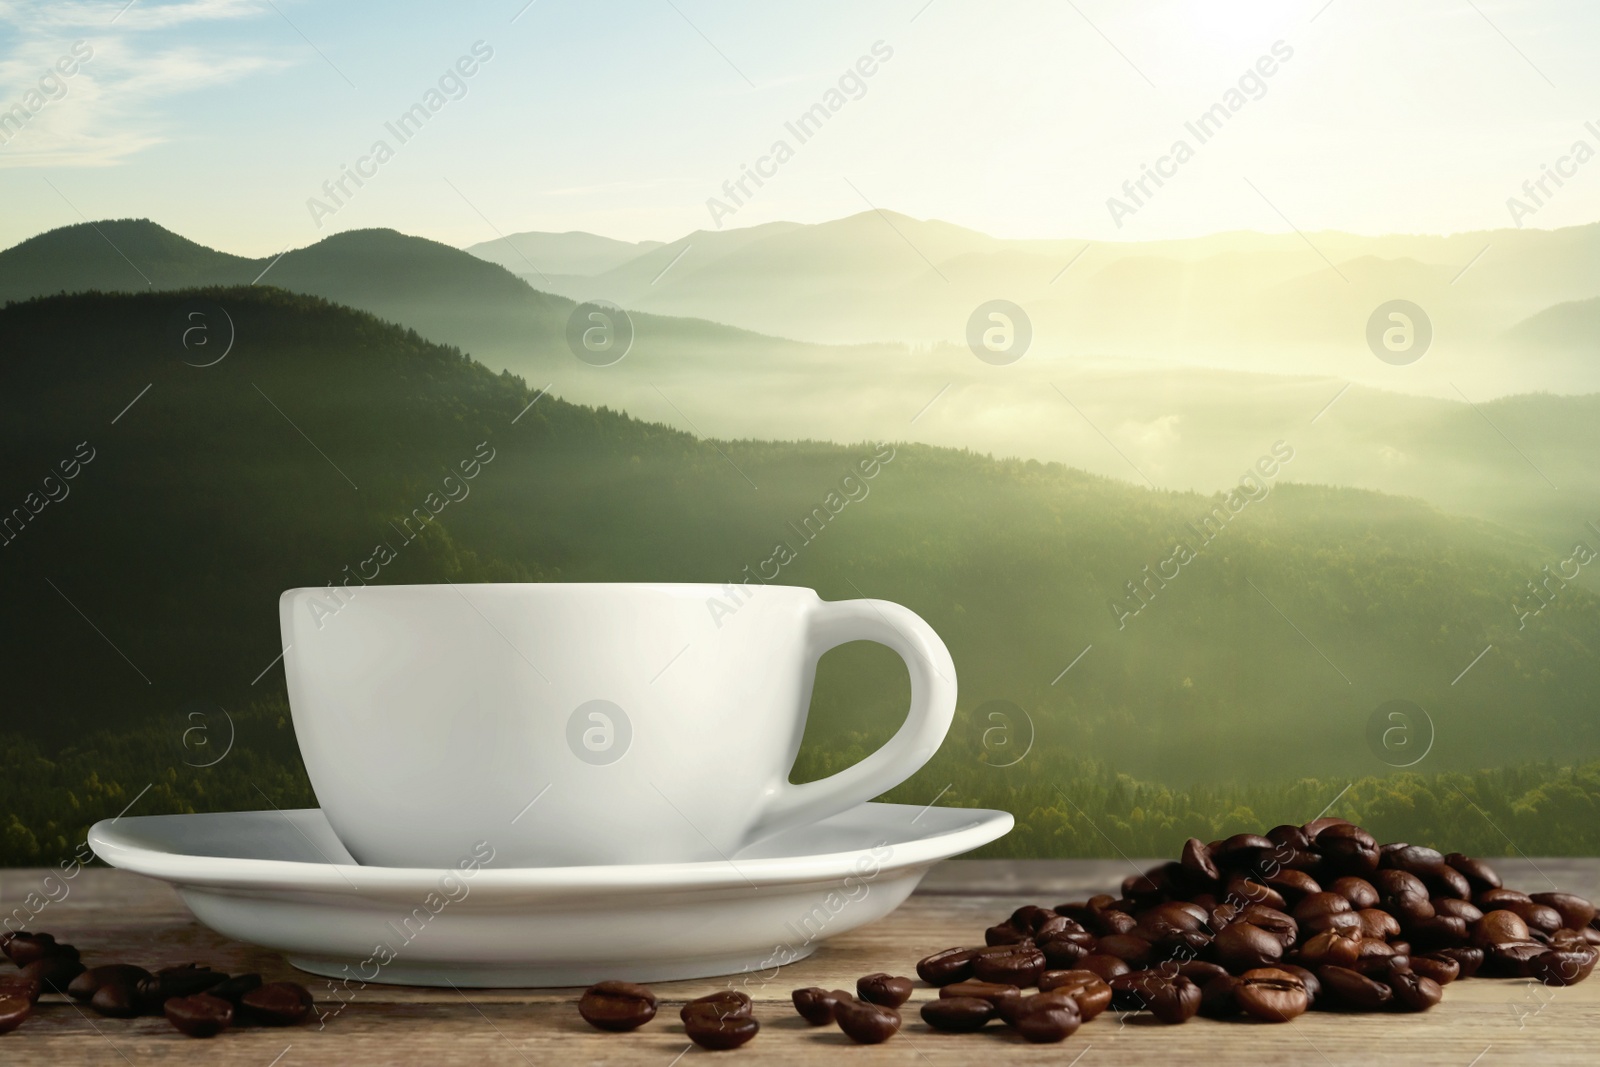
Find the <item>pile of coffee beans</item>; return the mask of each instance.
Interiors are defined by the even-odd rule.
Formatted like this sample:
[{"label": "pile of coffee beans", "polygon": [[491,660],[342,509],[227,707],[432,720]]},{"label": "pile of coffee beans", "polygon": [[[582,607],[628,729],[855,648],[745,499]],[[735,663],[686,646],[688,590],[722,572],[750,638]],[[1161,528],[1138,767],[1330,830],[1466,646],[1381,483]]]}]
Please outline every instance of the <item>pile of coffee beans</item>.
[{"label": "pile of coffee beans", "polygon": [[[1104,1011],[1146,1011],[1161,1023],[1181,1024],[1196,1016],[1286,1023],[1310,1010],[1419,1012],[1439,1004],[1445,984],[1479,975],[1529,978],[1558,987],[1588,978],[1600,957],[1600,923],[1592,902],[1563,892],[1527,894],[1506,888],[1484,861],[1405,843],[1379,844],[1369,832],[1341,818],[1320,818],[1302,826],[1287,825],[1207,843],[1190,838],[1179,859],[1123,880],[1120,896],[1102,895],[1049,907],[1027,904],[985,931],[983,946],[949,948],[919,961],[916,973],[939,994],[919,1005],[923,1022],[939,1032],[975,1032],[996,1020],[1027,1042],[1060,1042]],[[812,987],[793,990],[794,1010],[813,1026],[835,1025],[857,1044],[880,1044],[896,1035],[915,986],[912,979],[879,972],[860,977],[855,992]],[[686,1004],[681,1012],[689,1037],[708,1049],[733,1048],[756,1035],[749,996],[727,990]],[[643,986],[607,981],[587,991],[579,1005],[583,1017],[604,1030],[633,1029],[654,1017],[657,997]]]},{"label": "pile of coffee beans", "polygon": [[78,949],[42,932],[0,933],[0,949],[17,969],[11,972],[0,971],[0,1034],[15,1029],[30,1017],[42,994],[60,994],[85,1004],[103,1016],[125,1018],[163,1014],[179,1032],[196,1037],[210,1037],[237,1024],[285,1026],[306,1022],[315,1009],[310,991],[293,982],[264,983],[258,974],[231,975],[193,963],[153,970],[120,962],[87,968],[80,959]]}]

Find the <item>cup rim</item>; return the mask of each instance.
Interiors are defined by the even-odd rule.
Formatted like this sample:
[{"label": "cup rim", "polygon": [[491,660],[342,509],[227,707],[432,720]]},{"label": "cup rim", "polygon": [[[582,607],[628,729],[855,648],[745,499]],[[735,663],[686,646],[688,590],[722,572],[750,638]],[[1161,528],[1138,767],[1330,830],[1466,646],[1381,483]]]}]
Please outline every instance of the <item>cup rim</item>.
[{"label": "cup rim", "polygon": [[[468,582],[458,583],[446,581],[435,583],[364,584],[357,586],[299,586],[287,588],[280,595],[280,599],[298,593],[318,593],[352,591],[409,591],[469,588],[474,589],[517,589],[521,590],[555,588],[658,590],[666,591],[687,590],[708,590],[719,592],[729,587],[742,588],[751,583],[683,582],[577,582],[555,581],[515,582]],[[756,582],[757,588],[817,593],[815,588],[809,586]]]}]

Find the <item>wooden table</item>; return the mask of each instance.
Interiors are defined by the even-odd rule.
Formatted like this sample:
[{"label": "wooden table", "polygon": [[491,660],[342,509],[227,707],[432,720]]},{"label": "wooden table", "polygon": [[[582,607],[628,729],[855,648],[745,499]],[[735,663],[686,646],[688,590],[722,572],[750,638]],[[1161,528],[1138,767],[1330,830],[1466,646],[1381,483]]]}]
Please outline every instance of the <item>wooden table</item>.
[{"label": "wooden table", "polygon": [[[749,982],[762,1030],[750,1045],[733,1053],[708,1053],[687,1042],[675,1008],[682,1001],[726,986],[718,979],[659,984],[663,1007],[655,1022],[632,1034],[603,1034],[578,1018],[573,990],[448,990],[368,986],[320,1028],[241,1029],[201,1043],[181,1036],[162,1018],[123,1020],[98,1017],[59,997],[47,997],[32,1020],[0,1039],[0,1062],[7,1065],[209,1063],[280,1067],[308,1064],[637,1064],[666,1067],[717,1057],[717,1062],[950,1065],[981,1061],[1111,1067],[1118,1064],[1203,1063],[1362,1065],[1396,1063],[1475,1067],[1503,1064],[1600,1064],[1600,978],[1571,988],[1549,989],[1525,981],[1477,979],[1448,986],[1444,1003],[1426,1015],[1308,1015],[1286,1026],[1196,1019],[1178,1028],[1108,1012],[1059,1046],[1028,1046],[998,1025],[977,1035],[941,1035],[926,1028],[915,1009],[933,990],[918,988],[900,1034],[882,1046],[853,1046],[835,1027],[809,1028],[793,1013],[788,994],[801,986],[852,987],[856,977],[877,970],[912,975],[917,958],[954,944],[982,942],[981,931],[1023,903],[1052,904],[1114,889],[1130,868],[1120,861],[951,861],[936,869],[903,908],[876,924],[826,942],[814,957],[786,968],[771,983]],[[195,922],[168,886],[124,872],[92,868],[77,877],[67,898],[50,904],[32,925],[78,945],[88,963],[122,961],[159,965],[198,960],[235,973],[258,970],[269,980],[299,978],[314,989],[321,983],[292,971],[274,954],[223,939]],[[1600,860],[1497,860],[1507,884],[1530,892],[1555,887],[1600,899]],[[46,873],[26,869],[0,871],[0,910],[9,911]]]}]

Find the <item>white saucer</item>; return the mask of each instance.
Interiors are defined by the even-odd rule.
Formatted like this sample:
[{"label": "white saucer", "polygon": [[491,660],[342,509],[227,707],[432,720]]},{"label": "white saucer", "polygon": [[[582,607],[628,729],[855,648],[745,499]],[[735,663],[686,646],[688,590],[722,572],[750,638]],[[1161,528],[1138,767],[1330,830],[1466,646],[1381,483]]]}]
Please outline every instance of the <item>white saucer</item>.
[{"label": "white saucer", "polygon": [[649,982],[770,969],[809,956],[821,941],[885,916],[906,899],[932,864],[995,840],[1013,828],[1013,816],[1001,811],[869,803],[827,820],[775,836],[721,862],[457,871],[358,866],[317,809],[135,817],[96,823],[87,837],[96,854],[114,866],[171,882],[198,920],[226,936],[280,951],[299,969],[338,979],[408,985],[507,986],[573,986],[611,978]]}]

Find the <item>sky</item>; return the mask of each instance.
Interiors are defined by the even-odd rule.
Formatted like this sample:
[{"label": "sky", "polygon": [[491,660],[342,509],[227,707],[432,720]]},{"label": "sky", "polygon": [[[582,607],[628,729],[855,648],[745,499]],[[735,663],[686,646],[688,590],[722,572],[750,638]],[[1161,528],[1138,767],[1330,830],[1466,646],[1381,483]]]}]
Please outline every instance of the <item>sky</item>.
[{"label": "sky", "polygon": [[[1560,164],[1579,139],[1600,150],[1600,74],[1589,54],[1600,30],[1600,6],[1581,0],[1349,0],[1116,3],[1111,0],[834,0],[756,4],[722,0],[518,0],[450,4],[227,0],[0,2],[0,123],[0,247],[81,219],[145,217],[211,247],[261,257],[346,229],[384,226],[462,246],[523,230],[584,230],[628,240],[671,240],[697,229],[838,218],[874,207],[953,222],[999,236],[1144,240],[1236,230],[1446,233],[1511,225],[1558,227],[1600,219],[1600,159]],[[1570,173],[1535,204],[1521,189],[1548,165]],[[803,141],[785,125],[820,103],[829,117]],[[403,140],[385,126],[420,103],[428,119]],[[1187,126],[1220,102],[1228,114],[1203,142]],[[748,165],[767,172],[761,185],[725,193]],[[1133,188],[1148,164],[1168,176]],[[1512,196],[1531,209],[1513,218]]]}]

